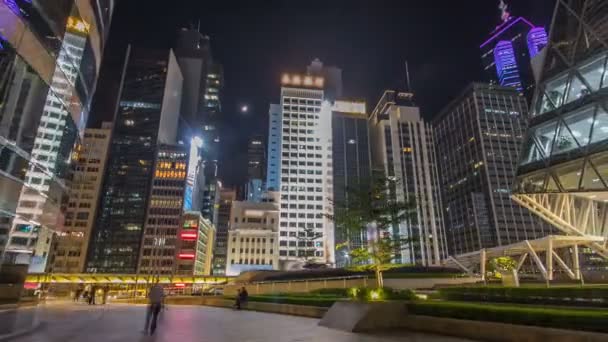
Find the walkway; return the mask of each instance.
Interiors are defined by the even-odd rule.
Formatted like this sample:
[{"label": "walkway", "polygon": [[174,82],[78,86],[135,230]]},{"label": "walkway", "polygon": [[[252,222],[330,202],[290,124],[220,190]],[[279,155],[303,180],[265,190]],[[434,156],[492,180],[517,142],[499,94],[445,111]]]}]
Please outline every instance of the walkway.
[{"label": "walkway", "polygon": [[88,342],[149,341],[251,342],[270,342],[274,341],[285,342],[388,342],[392,341],[411,342],[462,342],[466,340],[402,332],[388,336],[366,335],[347,333],[317,326],[318,320],[313,319],[248,311],[234,311],[229,309],[195,306],[170,306],[162,315],[156,337],[145,336],[141,333],[145,312],[145,306],[111,305],[90,307],[84,304],[57,304],[38,308],[40,316],[46,323],[34,333],[14,340],[16,342],[61,342],[84,341]]}]

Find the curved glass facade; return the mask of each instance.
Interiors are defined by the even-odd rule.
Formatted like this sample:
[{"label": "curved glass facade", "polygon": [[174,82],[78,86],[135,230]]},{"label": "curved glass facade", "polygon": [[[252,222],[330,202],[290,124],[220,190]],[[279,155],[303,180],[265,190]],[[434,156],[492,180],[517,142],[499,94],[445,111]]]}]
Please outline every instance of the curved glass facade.
[{"label": "curved glass facade", "polygon": [[50,0],[0,0],[0,246],[4,247],[4,261],[30,264],[30,271],[44,271],[54,232],[63,230],[63,209],[71,174],[71,161],[78,156],[73,150],[85,128],[92,96],[95,90],[105,40],[115,1]]}]

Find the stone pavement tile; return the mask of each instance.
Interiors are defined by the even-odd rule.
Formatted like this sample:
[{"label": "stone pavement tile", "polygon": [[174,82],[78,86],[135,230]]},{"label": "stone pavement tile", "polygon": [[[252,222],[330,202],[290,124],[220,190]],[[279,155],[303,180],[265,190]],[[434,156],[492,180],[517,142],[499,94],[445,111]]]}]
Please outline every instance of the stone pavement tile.
[{"label": "stone pavement tile", "polygon": [[161,313],[157,334],[153,336],[146,336],[142,334],[145,316],[145,306],[119,306],[109,305],[95,307],[81,306],[49,307],[45,316],[48,323],[46,328],[32,335],[14,341],[19,342],[70,342],[74,341],[95,342],[116,342],[120,341],[151,342],[187,341],[208,342],[381,342],[401,341],[406,342],[463,342],[466,340],[403,332],[399,332],[384,336],[348,333],[317,326],[318,319],[314,319],[249,311],[236,311],[228,309],[196,306],[171,306]]}]

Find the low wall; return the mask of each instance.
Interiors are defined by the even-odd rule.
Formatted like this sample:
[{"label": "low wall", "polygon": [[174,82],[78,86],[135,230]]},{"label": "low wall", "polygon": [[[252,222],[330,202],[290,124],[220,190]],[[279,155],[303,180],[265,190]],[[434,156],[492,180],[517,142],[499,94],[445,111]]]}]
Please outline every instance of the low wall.
[{"label": "low wall", "polygon": [[[265,282],[246,284],[241,284],[225,285],[223,294],[230,295],[236,294],[238,289],[245,286],[249,294],[253,295],[277,293],[303,293],[318,289],[327,288],[376,287],[376,282],[374,278],[356,278],[352,279],[328,280],[308,280]],[[464,277],[460,278],[414,278],[384,279],[384,286],[397,289],[428,289],[444,285],[461,285],[479,282],[481,278],[469,277]]]},{"label": "low wall", "polygon": [[332,306],[319,324],[326,327],[350,332],[365,332],[384,331],[388,329],[398,329],[465,338],[482,341],[505,342],[592,342],[608,341],[608,334],[570,330],[492,322],[467,320],[417,315],[408,314],[406,302],[393,301],[372,303],[339,301]]},{"label": "low wall", "polygon": [[[328,308],[311,306],[271,303],[261,302],[254,302],[250,301],[242,308],[248,310],[272,313],[283,314],[315,318],[321,318],[327,312]],[[167,297],[165,302],[169,305],[198,305],[229,308],[233,308],[234,300],[229,300],[222,297],[207,297],[195,296],[185,297]],[[133,299],[114,300],[113,303],[122,303],[145,304],[148,302],[145,298],[135,298]]]},{"label": "low wall", "polygon": [[457,337],[468,338],[484,341],[501,342],[594,342],[608,341],[608,334],[559,329],[492,322],[464,320],[448,318],[413,315],[406,315],[398,327],[413,331],[424,332]]},{"label": "low wall", "polygon": [[474,277],[457,277],[455,278],[406,278],[384,279],[384,286],[396,289],[431,289],[440,286],[448,286],[469,284],[473,284],[478,282],[482,279]]}]

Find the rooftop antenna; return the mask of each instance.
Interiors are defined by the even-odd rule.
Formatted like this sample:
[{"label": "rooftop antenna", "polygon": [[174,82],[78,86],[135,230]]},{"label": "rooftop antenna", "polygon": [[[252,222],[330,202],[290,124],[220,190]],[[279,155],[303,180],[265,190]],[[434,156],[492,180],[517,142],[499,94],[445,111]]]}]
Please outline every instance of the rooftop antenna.
[{"label": "rooftop antenna", "polygon": [[200,34],[200,19],[199,17],[198,22],[197,30]]},{"label": "rooftop antenna", "polygon": [[410,80],[409,67],[407,59],[405,62],[406,76],[406,88],[407,92],[412,92]]}]

